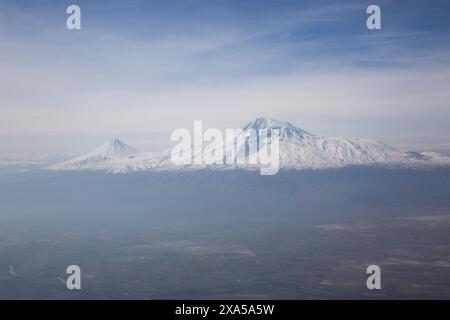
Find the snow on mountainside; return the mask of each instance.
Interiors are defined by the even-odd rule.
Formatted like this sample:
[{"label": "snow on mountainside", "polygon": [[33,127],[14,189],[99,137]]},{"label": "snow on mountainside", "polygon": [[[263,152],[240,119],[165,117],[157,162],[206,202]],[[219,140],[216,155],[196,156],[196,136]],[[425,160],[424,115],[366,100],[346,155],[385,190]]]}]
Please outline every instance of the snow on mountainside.
[{"label": "snow on mountainside", "polygon": [[259,118],[243,127],[244,132],[251,130],[280,129],[280,163],[282,168],[303,169],[313,169],[335,167],[339,167],[351,165],[383,163],[400,163],[408,161],[402,152],[380,142],[360,139],[346,139],[342,138],[318,136],[303,130],[287,122],[281,122],[273,119]]},{"label": "snow on mountainside", "polygon": [[137,154],[136,150],[118,139],[114,139],[86,154],[53,166],[50,168],[57,170],[75,170],[98,169],[108,170],[110,166],[111,162],[122,159],[130,159]]},{"label": "snow on mountainside", "polygon": [[[280,133],[279,145],[280,157],[280,168],[285,169],[315,169],[334,168],[355,165],[417,166],[434,165],[450,165],[450,158],[436,153],[421,153],[412,151],[404,152],[381,142],[363,139],[350,139],[320,136],[310,133],[287,122],[278,121],[270,118],[259,118],[251,122],[235,133],[236,149],[224,148],[224,154],[236,154],[241,150],[247,148],[249,143],[247,137],[252,132],[263,132],[260,130],[278,129]],[[139,153],[119,140],[114,139],[87,154],[51,167],[50,168],[56,170],[103,170],[115,173],[146,170],[197,170],[206,168],[211,169],[253,169],[259,167],[254,165],[242,164],[225,165],[221,164],[211,165],[177,165],[172,162],[170,149],[155,153]],[[223,140],[203,144],[203,150],[207,153],[217,147],[222,148]],[[258,157],[261,150],[255,147],[254,151]],[[247,158],[252,155],[247,152]]]}]

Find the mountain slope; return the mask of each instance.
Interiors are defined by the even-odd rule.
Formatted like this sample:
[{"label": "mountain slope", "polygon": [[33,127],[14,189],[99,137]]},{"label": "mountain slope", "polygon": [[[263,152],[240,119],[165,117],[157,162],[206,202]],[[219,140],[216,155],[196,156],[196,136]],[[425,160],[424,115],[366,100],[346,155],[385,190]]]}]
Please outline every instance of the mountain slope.
[{"label": "mountain slope", "polygon": [[268,118],[259,118],[243,127],[244,135],[248,135],[250,130],[259,130],[276,129],[280,130],[280,140],[279,144],[280,162],[282,168],[302,169],[312,169],[358,165],[381,163],[401,163],[408,161],[402,152],[390,146],[380,142],[362,139],[347,139],[335,137],[326,137],[320,136],[310,133],[287,122],[283,122]]}]

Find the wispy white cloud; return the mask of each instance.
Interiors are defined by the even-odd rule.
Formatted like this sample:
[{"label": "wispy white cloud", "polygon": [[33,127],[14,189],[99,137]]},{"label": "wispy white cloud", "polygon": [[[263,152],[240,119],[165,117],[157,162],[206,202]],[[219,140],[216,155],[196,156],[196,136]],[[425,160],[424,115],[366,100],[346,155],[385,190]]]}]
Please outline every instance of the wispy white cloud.
[{"label": "wispy white cloud", "polygon": [[[332,4],[306,7],[281,7],[254,13],[210,7],[200,17],[166,21],[160,16],[153,16],[152,22],[130,22],[134,28],[121,24],[112,29],[105,28],[107,22],[96,22],[77,33],[56,27],[62,23],[51,14],[15,8],[10,9],[7,21],[17,21],[12,24],[0,26],[0,67],[0,135],[47,134],[120,135],[156,132],[168,132],[174,128],[191,124],[194,119],[202,119],[214,127],[239,126],[257,116],[272,116],[288,120],[317,133],[351,135],[381,139],[413,146],[421,142],[444,145],[450,136],[450,129],[443,128],[442,121],[450,119],[448,84],[450,79],[450,48],[447,34],[433,34],[430,30],[386,29],[379,33],[369,33],[363,29],[365,15],[361,3],[347,2],[343,5]],[[338,26],[344,29],[334,32]]]}]

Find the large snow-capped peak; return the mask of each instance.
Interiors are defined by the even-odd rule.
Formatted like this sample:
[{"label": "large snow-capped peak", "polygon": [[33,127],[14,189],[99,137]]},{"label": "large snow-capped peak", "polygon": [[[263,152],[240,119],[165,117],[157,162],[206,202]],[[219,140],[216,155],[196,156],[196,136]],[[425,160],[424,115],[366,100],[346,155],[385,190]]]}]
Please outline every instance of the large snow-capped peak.
[{"label": "large snow-capped peak", "polygon": [[271,118],[258,118],[250,122],[241,129],[245,132],[251,130],[255,130],[257,133],[263,130],[279,130],[280,134],[280,139],[308,139],[316,136],[288,122],[281,121]]},{"label": "large snow-capped peak", "polygon": [[281,121],[271,118],[269,118],[259,117],[249,123],[243,127],[243,130],[250,129],[260,130],[265,129],[285,129],[283,128],[300,129],[288,122]]}]

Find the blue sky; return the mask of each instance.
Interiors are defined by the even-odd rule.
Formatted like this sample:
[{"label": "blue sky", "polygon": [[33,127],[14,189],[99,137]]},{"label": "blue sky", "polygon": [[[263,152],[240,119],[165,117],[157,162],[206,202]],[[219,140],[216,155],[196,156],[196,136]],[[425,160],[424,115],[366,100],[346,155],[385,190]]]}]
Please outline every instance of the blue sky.
[{"label": "blue sky", "polygon": [[[56,1],[0,1],[0,132],[2,149],[9,153],[32,154],[55,152],[77,152],[92,147],[108,138],[119,137],[140,148],[154,149],[169,145],[170,132],[177,127],[191,127],[194,120],[203,120],[208,127],[236,128],[259,116],[268,116],[289,121],[317,134],[378,139],[400,147],[424,150],[450,150],[450,144],[450,3],[446,1],[201,1]],[[382,9],[382,30],[372,32],[366,28],[366,7],[377,3]],[[65,8],[71,4],[79,4],[82,12],[82,30],[67,31]]]}]

